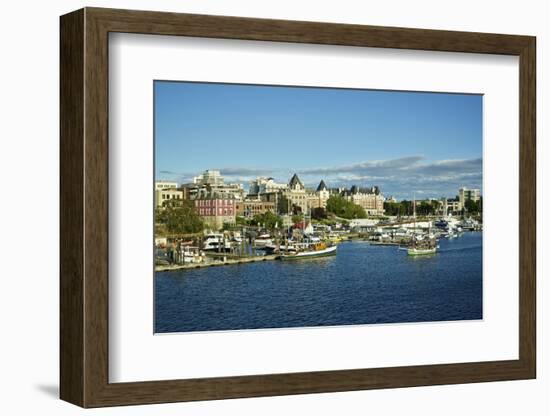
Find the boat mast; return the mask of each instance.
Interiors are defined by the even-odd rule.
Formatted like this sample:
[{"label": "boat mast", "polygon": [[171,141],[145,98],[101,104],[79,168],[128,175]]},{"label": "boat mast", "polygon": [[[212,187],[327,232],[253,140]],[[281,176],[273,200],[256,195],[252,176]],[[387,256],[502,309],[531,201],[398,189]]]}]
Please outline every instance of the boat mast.
[{"label": "boat mast", "polygon": [[415,193],[413,193],[413,246],[416,247],[416,204]]},{"label": "boat mast", "polygon": [[413,228],[416,233],[416,206],[415,193],[413,193],[413,216],[414,226]]}]

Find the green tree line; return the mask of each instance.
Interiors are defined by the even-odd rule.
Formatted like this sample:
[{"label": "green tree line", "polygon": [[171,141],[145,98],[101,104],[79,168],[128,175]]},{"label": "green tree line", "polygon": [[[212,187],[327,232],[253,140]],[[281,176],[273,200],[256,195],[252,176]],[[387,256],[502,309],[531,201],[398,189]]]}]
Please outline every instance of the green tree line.
[{"label": "green tree line", "polygon": [[358,219],[367,217],[365,210],[360,206],[352,202],[347,200],[341,196],[337,195],[331,195],[327,201],[326,210],[331,213],[339,217],[349,219]]},{"label": "green tree line", "polygon": [[155,221],[158,227],[157,231],[161,233],[176,234],[188,234],[201,232],[204,228],[204,224],[197,212],[192,201],[184,200],[179,200],[177,204],[168,204],[165,208],[156,210],[155,217]]},{"label": "green tree line", "polygon": [[[413,201],[405,200],[398,202],[384,202],[384,206],[385,214],[391,216],[409,216],[413,215],[414,211],[413,205]],[[439,203],[436,201],[421,201],[416,203],[416,215],[422,216],[435,215],[439,207]]]},{"label": "green tree line", "polygon": [[283,223],[283,219],[278,215],[270,211],[261,214],[257,214],[250,218],[241,217],[237,217],[236,220],[237,225],[261,226],[271,230],[277,228],[281,228]]},{"label": "green tree line", "polygon": [[481,197],[479,201],[467,200],[465,202],[465,206],[464,208],[467,213],[472,214],[478,214],[482,212],[482,199]]}]

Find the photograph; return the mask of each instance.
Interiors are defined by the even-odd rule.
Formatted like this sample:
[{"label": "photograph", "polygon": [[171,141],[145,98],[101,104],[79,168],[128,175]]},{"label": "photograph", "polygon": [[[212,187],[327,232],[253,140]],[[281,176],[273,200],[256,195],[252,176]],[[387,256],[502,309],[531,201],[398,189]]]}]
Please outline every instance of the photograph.
[{"label": "photograph", "polygon": [[359,89],[293,85],[267,85],[155,80],[153,84],[154,100],[154,205],[151,209],[154,216],[154,334],[190,332],[332,327],[338,326],[466,321],[483,319],[483,94]]}]

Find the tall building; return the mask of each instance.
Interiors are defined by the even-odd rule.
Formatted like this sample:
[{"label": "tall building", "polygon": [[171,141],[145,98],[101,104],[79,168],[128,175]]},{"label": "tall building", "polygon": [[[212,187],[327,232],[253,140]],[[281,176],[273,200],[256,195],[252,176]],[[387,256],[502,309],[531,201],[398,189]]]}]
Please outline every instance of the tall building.
[{"label": "tall building", "polygon": [[478,189],[471,189],[463,187],[459,189],[459,201],[462,207],[464,207],[466,202],[466,201],[470,200],[476,202],[480,200],[480,190]]},{"label": "tall building", "polygon": [[249,191],[248,194],[251,195],[256,195],[268,193],[278,192],[283,190],[287,188],[288,184],[276,183],[273,178],[269,177],[259,177],[254,180],[250,181]]},{"label": "tall building", "polygon": [[224,184],[224,178],[221,174],[219,170],[205,170],[203,173],[193,178],[193,183],[197,184],[206,185],[206,184],[215,185]]},{"label": "tall building", "polygon": [[200,175],[193,178],[193,183],[184,185],[182,186],[188,189],[188,194],[190,199],[204,198],[210,195],[221,195],[241,200],[244,199],[244,190],[242,184],[238,183],[225,183],[225,180],[218,170],[206,170]]}]

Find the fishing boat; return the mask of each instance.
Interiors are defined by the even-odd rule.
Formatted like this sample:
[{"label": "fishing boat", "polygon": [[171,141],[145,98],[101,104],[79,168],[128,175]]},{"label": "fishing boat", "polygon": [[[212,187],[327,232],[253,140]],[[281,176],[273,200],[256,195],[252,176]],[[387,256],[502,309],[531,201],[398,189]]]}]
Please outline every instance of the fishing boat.
[{"label": "fishing boat", "polygon": [[312,258],[323,257],[327,256],[336,255],[337,247],[336,245],[328,245],[322,242],[319,243],[309,244],[305,247],[301,246],[296,246],[294,250],[282,253],[280,258],[283,260],[295,260]]}]

